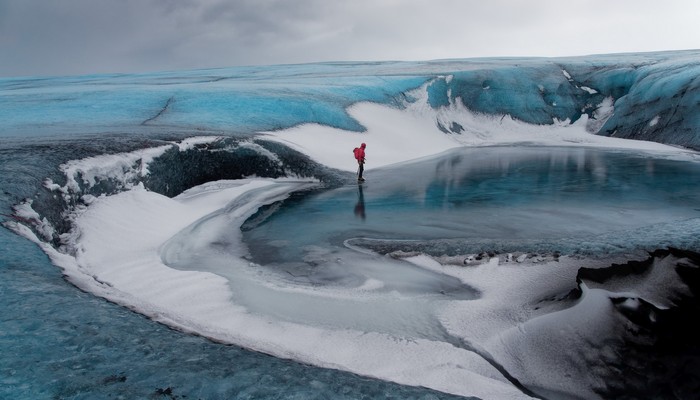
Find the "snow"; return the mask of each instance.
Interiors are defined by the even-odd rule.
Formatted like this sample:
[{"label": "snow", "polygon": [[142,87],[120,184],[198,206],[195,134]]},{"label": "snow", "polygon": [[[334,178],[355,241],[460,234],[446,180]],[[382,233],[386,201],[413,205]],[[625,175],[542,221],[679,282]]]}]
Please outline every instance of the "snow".
[{"label": "snow", "polygon": [[[482,146],[523,144],[549,146],[577,146],[626,149],[664,153],[691,155],[695,153],[653,142],[615,138],[593,135],[587,129],[591,122],[585,115],[573,124],[566,121],[550,125],[534,125],[515,120],[507,115],[499,116],[476,114],[460,103],[436,110],[429,106],[425,89],[419,89],[414,94],[422,98],[408,106],[408,110],[399,110],[390,106],[367,102],[355,104],[347,112],[362,124],[366,131],[356,133],[316,124],[306,124],[280,131],[268,132],[261,137],[280,142],[308,155],[317,162],[340,170],[353,171],[357,168],[348,154],[363,142],[367,144],[367,157],[366,170],[430,156],[461,146]],[[437,128],[435,121],[454,121],[464,127],[465,134],[445,134]],[[596,116],[602,121],[614,111],[611,98],[606,98],[596,110]]]},{"label": "snow", "polygon": [[[65,194],[69,191],[79,192],[81,183],[90,186],[94,185],[96,176],[105,177],[119,181],[125,187],[129,187],[132,176],[144,176],[148,174],[147,166],[149,162],[169,149],[170,145],[138,150],[134,152],[103,155],[77,160],[73,160],[63,164],[61,168],[68,179],[67,184],[61,189]],[[185,141],[180,145],[183,149],[209,138],[198,138]],[[52,181],[46,181],[45,186],[51,189],[56,189]],[[77,182],[76,177],[82,177],[82,182]],[[118,164],[121,168],[113,168]],[[130,171],[125,174],[121,171]]]},{"label": "snow", "polygon": [[[148,162],[173,146],[168,145],[131,153],[100,156],[67,163],[62,168],[69,180],[63,188],[48,180],[45,187],[62,192],[77,191],[80,184],[94,184],[97,175],[119,179],[127,190],[111,196],[85,196],[86,207],[75,210],[73,231],[61,238],[65,246],[59,251],[37,239],[30,230],[14,225],[20,233],[38,242],[74,285],[128,307],[175,328],[281,357],[401,383],[486,399],[520,399],[531,398],[499,371],[501,365],[521,383],[543,385],[552,393],[566,392],[582,398],[596,398],[595,385],[580,378],[581,358],[571,353],[597,342],[601,353],[606,352],[607,327],[612,326],[609,297],[613,294],[601,288],[582,286],[583,296],[577,303],[540,309],[530,306],[546,295],[566,294],[576,287],[576,275],[582,261],[563,257],[557,261],[528,262],[524,254],[501,261],[497,258],[458,267],[421,255],[395,260],[347,247],[339,256],[344,264],[355,266],[366,276],[359,285],[320,287],[289,281],[249,261],[245,244],[234,233],[258,208],[318,183],[309,179],[250,179],[210,182],[169,198],[130,184],[130,176],[148,174]],[[344,171],[355,171],[351,150],[363,142],[367,144],[367,171],[439,154],[455,147],[506,145],[569,146],[627,149],[667,157],[695,157],[697,153],[657,143],[605,137],[589,134],[591,122],[585,114],[574,123],[556,120],[550,125],[531,125],[505,115],[486,115],[471,111],[458,99],[441,108],[430,107],[425,86],[414,93],[418,100],[401,109],[373,102],[357,102],[346,111],[364,130],[360,132],[307,123],[283,130],[261,132],[257,138],[284,143],[324,165]],[[456,280],[472,288],[479,295],[469,299],[451,299],[432,296],[421,287],[420,276]],[[263,299],[278,307],[314,304],[332,316],[319,311],[307,321],[296,321],[259,312]],[[660,306],[665,306],[664,299],[655,295],[660,286],[683,290],[681,283],[655,274],[642,286],[626,281],[617,283],[622,293],[637,287]],[[225,229],[230,246],[237,249],[235,256],[202,253]],[[404,312],[405,320],[375,321],[370,314],[374,308]],[[377,270],[397,271],[408,265],[414,268],[404,282],[391,282]],[[185,258],[202,256],[202,269],[194,271],[177,267]],[[607,98],[595,111],[602,120],[614,113],[613,99]],[[175,144],[182,150],[217,138],[203,136]],[[346,317],[335,309],[359,313],[345,326],[338,326],[338,319]],[[445,133],[441,128],[457,122],[464,130],[460,133]],[[393,328],[404,323],[409,327],[402,337]],[[416,293],[402,293],[403,285],[417,286]],[[128,173],[109,175],[115,164]],[[423,321],[436,322],[423,336]],[[23,207],[21,216],[39,218]]]},{"label": "snow", "polygon": [[[74,259],[46,247],[55,263],[63,268],[70,280],[80,287],[133,308],[156,320],[185,331],[194,332],[223,342],[234,343],[281,357],[288,357],[326,367],[339,368],[411,385],[422,384],[452,393],[464,393],[462,382],[475,382],[468,392],[484,397],[513,399],[525,397],[507,383],[482,359],[470,352],[454,348],[451,344],[421,339],[402,341],[385,334],[350,330],[330,331],[317,327],[271,320],[251,314],[243,307],[232,303],[229,285],[225,278],[211,273],[174,270],[162,262],[159,250],[166,241],[191,224],[224,207],[244,194],[264,189],[253,202],[248,202],[231,214],[235,218],[231,223],[241,224],[259,204],[313,183],[283,180],[220,181],[198,187],[172,199],[147,191],[140,186],[113,196],[99,198],[74,221],[79,228],[72,239],[76,244]],[[233,260],[229,267],[244,270],[251,268],[244,259]],[[370,290],[379,286],[378,282],[370,282],[360,290]],[[250,276],[251,284],[265,285],[270,282],[256,282],[254,276]]]}]

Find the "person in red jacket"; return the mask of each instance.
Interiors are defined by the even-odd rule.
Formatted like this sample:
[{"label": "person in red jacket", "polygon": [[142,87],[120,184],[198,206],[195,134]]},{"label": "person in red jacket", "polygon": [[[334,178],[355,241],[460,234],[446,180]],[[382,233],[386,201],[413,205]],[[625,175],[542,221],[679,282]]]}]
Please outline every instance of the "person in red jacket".
[{"label": "person in red jacket", "polygon": [[363,177],[365,158],[365,152],[366,144],[362,143],[360,147],[353,150],[355,158],[358,163],[358,182],[361,182],[365,180]]}]

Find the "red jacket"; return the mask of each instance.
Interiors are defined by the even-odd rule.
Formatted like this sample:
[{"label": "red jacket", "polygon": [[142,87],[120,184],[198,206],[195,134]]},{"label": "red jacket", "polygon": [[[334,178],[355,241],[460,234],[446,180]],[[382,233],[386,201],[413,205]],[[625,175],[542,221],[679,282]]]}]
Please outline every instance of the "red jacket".
[{"label": "red jacket", "polygon": [[361,163],[365,163],[365,153],[364,149],[366,148],[366,144],[362,143],[360,147],[354,149],[354,155],[357,161]]}]

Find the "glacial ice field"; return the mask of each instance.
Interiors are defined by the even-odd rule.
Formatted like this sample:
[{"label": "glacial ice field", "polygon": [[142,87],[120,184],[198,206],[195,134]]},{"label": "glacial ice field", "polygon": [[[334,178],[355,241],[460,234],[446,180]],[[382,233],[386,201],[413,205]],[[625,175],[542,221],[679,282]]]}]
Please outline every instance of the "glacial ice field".
[{"label": "glacial ice field", "polygon": [[[0,154],[3,218],[0,293],[4,319],[0,320],[0,398],[170,398],[441,398],[530,399],[689,398],[699,391],[697,329],[686,326],[698,309],[700,245],[700,51],[548,58],[523,58],[261,66],[142,74],[0,79]],[[352,148],[367,143],[366,182],[357,183]]]}]

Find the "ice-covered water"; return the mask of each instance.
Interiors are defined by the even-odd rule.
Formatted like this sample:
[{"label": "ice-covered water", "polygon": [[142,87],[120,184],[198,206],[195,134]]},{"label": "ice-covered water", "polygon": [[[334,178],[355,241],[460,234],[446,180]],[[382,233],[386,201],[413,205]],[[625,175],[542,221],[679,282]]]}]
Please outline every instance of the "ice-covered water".
[{"label": "ice-covered water", "polygon": [[[231,202],[227,207],[192,224],[159,248],[163,264],[184,271],[212,272],[227,279],[231,302],[273,326],[279,322],[319,328],[329,337],[345,331],[384,335],[403,340],[442,342],[482,354],[489,353],[475,348],[450,326],[462,323],[461,313],[470,313],[470,303],[483,299],[484,285],[448,269],[429,268],[401,260],[415,253],[460,259],[460,265],[483,265],[489,258],[505,260],[510,252],[542,259],[584,257],[590,260],[642,257],[662,244],[673,247],[696,248],[700,245],[699,201],[700,165],[692,162],[654,157],[644,153],[583,148],[540,147],[459,148],[426,160],[373,170],[364,184],[353,183],[333,188],[305,188],[292,197],[269,202],[240,228],[236,216],[256,195]],[[550,266],[566,277],[568,267]],[[292,352],[304,351],[284,340]],[[358,349],[355,358],[369,357]],[[236,262],[243,255],[251,264]],[[460,310],[448,317],[444,310]],[[488,254],[482,261],[470,257]],[[339,337],[338,348],[348,345]],[[381,357],[388,360],[391,356],[382,352]],[[499,263],[488,262],[496,270]],[[319,349],[319,357],[329,356]],[[489,355],[484,358],[496,364]]]},{"label": "ice-covered water", "polygon": [[156,398],[239,398],[352,399],[363,398],[450,399],[462,397],[362,377],[332,369],[323,369],[212,342],[204,338],[175,331],[122,307],[76,289],[62,278],[60,273],[36,246],[7,231],[1,230],[2,270],[0,274],[0,297],[3,303],[0,330],[0,399],[34,399]]}]

